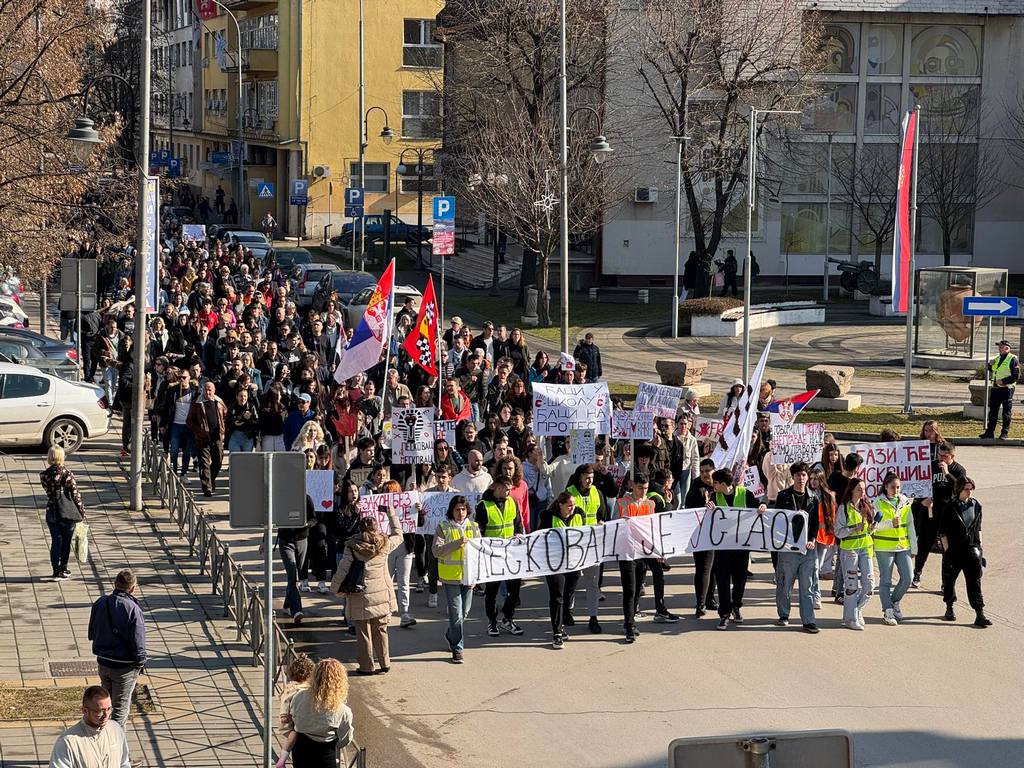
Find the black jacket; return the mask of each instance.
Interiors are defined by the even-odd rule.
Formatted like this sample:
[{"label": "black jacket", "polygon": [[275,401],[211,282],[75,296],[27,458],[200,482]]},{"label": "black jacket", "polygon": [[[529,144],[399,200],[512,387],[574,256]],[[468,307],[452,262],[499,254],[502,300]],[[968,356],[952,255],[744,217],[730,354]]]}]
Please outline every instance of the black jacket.
[{"label": "black jacket", "polygon": [[780,491],[773,507],[778,509],[806,511],[807,517],[807,541],[816,541],[819,526],[818,501],[815,495],[805,488],[805,500],[803,506],[798,506],[796,499],[796,492],[791,486]]},{"label": "black jacket", "polygon": [[92,649],[99,662],[105,666],[115,668],[142,667],[147,661],[146,640],[146,630],[142,611],[137,600],[126,592],[116,590],[110,594],[101,596],[92,606],[88,628],[88,637],[92,642]]},{"label": "black jacket", "polygon": [[[950,553],[964,553],[974,547],[981,548],[982,508],[980,502],[973,498],[966,502],[962,502],[957,498],[944,503],[939,509],[940,518],[939,523],[940,530],[946,537]],[[961,510],[970,505],[974,506],[975,516],[970,526],[966,526],[961,515]]]}]

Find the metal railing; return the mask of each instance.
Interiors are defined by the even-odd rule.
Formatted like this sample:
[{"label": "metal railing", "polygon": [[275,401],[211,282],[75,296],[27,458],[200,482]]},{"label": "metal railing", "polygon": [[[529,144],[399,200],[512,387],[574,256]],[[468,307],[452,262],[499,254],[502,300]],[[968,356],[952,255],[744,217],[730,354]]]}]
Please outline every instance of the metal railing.
[{"label": "metal railing", "polygon": [[[221,596],[225,618],[233,618],[236,630],[236,642],[247,642],[252,654],[252,664],[257,667],[262,663],[264,647],[264,599],[273,599],[271,595],[251,584],[230,552],[229,543],[220,539],[215,526],[173,469],[161,445],[153,439],[147,429],[143,441],[143,475],[149,482],[162,507],[168,509],[170,520],[177,525],[179,536],[188,541],[190,557],[198,558],[200,576],[209,577],[213,594]],[[293,642],[274,620],[275,694],[284,687],[283,671],[289,663],[297,657]],[[366,751],[353,741],[351,745],[352,756],[342,755],[348,768],[366,768]]]}]

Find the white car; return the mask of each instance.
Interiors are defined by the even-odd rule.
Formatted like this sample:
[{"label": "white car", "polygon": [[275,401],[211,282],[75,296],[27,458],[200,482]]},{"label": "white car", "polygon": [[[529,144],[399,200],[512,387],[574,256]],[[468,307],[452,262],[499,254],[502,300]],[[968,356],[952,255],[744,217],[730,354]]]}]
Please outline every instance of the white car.
[{"label": "white car", "polygon": [[103,389],[94,384],[64,380],[25,365],[10,363],[0,363],[0,445],[43,445],[46,449],[57,444],[69,454],[79,448],[85,439],[105,435],[110,429],[110,414]]},{"label": "white car", "polygon": [[[365,288],[354,296],[350,302],[343,309],[346,327],[356,328],[363,316],[376,286],[374,285]],[[421,292],[413,286],[405,285],[399,285],[394,288],[394,304],[393,311],[396,316],[403,307],[404,302],[407,297],[413,298],[413,307],[418,313],[422,297]]]}]

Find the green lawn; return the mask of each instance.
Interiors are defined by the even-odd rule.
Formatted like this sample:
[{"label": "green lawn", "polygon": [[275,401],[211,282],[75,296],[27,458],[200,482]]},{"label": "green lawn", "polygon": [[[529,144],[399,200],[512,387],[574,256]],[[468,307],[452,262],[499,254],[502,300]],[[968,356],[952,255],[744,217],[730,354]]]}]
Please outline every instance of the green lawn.
[{"label": "green lawn", "polygon": [[[570,339],[577,339],[594,326],[613,322],[629,325],[642,326],[662,321],[666,323],[670,322],[670,311],[663,305],[622,304],[591,302],[585,294],[573,295],[570,304]],[[483,295],[450,294],[446,299],[445,314],[449,317],[455,314],[462,314],[471,325],[477,326],[484,320],[491,320],[497,325],[503,324],[509,327],[522,327],[522,307],[514,307],[515,295],[504,293],[498,297]],[[557,293],[551,296],[552,327],[526,329],[531,333],[554,343],[560,342],[559,311],[559,298]]]}]

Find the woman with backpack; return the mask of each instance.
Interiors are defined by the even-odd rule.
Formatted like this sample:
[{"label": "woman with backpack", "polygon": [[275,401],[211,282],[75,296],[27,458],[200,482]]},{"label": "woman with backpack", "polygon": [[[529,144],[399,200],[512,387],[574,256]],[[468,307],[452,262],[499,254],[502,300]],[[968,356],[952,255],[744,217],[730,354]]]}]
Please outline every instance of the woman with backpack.
[{"label": "woman with backpack", "polygon": [[85,508],[74,475],[65,465],[65,450],[58,446],[53,446],[49,449],[47,457],[48,467],[40,475],[40,480],[47,497],[45,519],[51,535],[50,557],[52,569],[52,577],[57,580],[66,580],[71,576],[67,568],[70,556],[72,540],[76,524],[85,519]]}]

